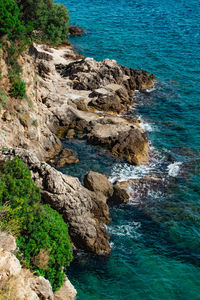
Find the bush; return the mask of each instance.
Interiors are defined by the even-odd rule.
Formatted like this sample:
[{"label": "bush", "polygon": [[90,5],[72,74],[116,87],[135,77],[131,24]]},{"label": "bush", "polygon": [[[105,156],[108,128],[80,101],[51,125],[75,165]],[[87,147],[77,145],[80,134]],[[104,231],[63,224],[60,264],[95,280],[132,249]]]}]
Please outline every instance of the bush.
[{"label": "bush", "polygon": [[12,85],[12,86],[9,92],[10,92],[10,95],[16,98],[24,98],[26,95],[26,87],[25,83],[20,79],[22,78],[19,78],[13,82]]},{"label": "bush", "polygon": [[16,98],[24,98],[26,95],[26,86],[22,79],[21,80],[22,67],[19,65],[18,60],[20,54],[22,49],[25,42],[21,41],[19,45],[17,42],[17,44],[12,41],[10,44],[5,46],[5,50],[7,51],[7,55],[6,62],[9,68],[8,76],[9,76],[10,81],[11,85],[11,89],[9,91],[10,95]]},{"label": "bush", "polygon": [[1,220],[1,228],[13,233],[17,236],[17,244],[19,248],[18,257],[24,265],[50,281],[54,291],[58,289],[63,283],[65,276],[63,268],[69,266],[72,259],[72,251],[68,231],[68,227],[59,213],[54,210],[48,205],[43,205],[39,202],[41,198],[39,188],[34,185],[30,171],[24,165],[20,159],[16,158],[12,161],[7,161],[4,165],[0,167],[0,198],[1,212],[0,216],[3,216]]},{"label": "bush", "polygon": [[23,198],[27,201],[28,205],[32,205],[40,203],[41,197],[39,188],[35,186],[35,185],[32,179],[30,170],[27,168],[19,158],[15,158],[11,161],[7,161],[0,169],[0,176],[1,182],[4,182],[5,186],[4,190],[0,196],[0,203],[4,205],[7,201],[11,206],[13,208],[18,206],[17,199]]},{"label": "bush", "polygon": [[68,22],[69,18],[67,10],[65,6],[63,5],[57,4],[56,3],[50,11],[48,17],[48,25],[45,29],[46,37],[54,44],[58,44],[66,40],[68,32]]},{"label": "bush", "polygon": [[[31,269],[37,272],[49,280],[54,290],[57,290],[63,283],[65,276],[63,271],[63,267],[68,267],[72,259],[72,253],[70,241],[68,233],[68,226],[63,220],[62,216],[57,212],[47,205],[41,207],[39,214],[35,216],[33,222],[29,225],[27,229],[23,231],[21,236],[17,239],[17,243],[20,249],[23,254],[23,258]],[[42,249],[44,253],[46,249],[46,256],[48,257],[46,266],[41,267],[42,262],[35,259],[41,252]]]},{"label": "bush", "polygon": [[7,34],[10,35],[13,30],[18,30],[20,26],[19,15],[19,9],[15,1],[16,0],[0,0],[0,36]]},{"label": "bush", "polygon": [[20,17],[25,23],[32,22],[34,29],[44,32],[44,40],[49,42],[53,44],[58,44],[65,40],[66,40],[68,32],[68,24],[69,18],[67,8],[63,5],[58,4],[54,4],[54,0],[16,0],[20,8]]}]

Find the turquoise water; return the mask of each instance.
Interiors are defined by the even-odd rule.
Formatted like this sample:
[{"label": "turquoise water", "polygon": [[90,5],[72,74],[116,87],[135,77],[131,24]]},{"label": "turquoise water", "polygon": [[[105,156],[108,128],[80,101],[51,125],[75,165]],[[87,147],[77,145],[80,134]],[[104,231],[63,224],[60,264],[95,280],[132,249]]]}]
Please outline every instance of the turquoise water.
[{"label": "turquoise water", "polygon": [[134,201],[123,207],[111,209],[112,222],[108,228],[111,236],[112,254],[107,259],[81,253],[73,262],[68,272],[69,277],[79,292],[77,299],[92,300],[126,299],[143,300],[177,300],[200,299],[200,178],[199,170],[200,162],[200,106],[199,102],[200,58],[199,46],[200,42],[199,26],[200,4],[197,0],[140,1],[116,0],[81,0],[76,2],[71,0],[58,0],[68,6],[72,24],[80,25],[89,32],[83,36],[71,39],[71,41],[81,53],[99,60],[107,58],[117,59],[118,63],[138,69],[142,68],[156,75],[157,81],[155,89],[146,93],[137,93],[134,98],[138,105],[132,114],[141,119],[150,139],[152,152],[150,167],[135,168],[123,162],[113,160],[108,154],[98,148],[94,148],[82,141],[83,147],[78,146],[80,141],[71,145],[79,152],[80,164],[62,170],[66,173],[75,174],[81,178],[89,169],[104,172],[113,179],[141,178],[146,175],[156,174],[163,181],[155,186],[148,184],[146,192],[142,194],[141,185],[135,193],[140,205],[135,205]]}]

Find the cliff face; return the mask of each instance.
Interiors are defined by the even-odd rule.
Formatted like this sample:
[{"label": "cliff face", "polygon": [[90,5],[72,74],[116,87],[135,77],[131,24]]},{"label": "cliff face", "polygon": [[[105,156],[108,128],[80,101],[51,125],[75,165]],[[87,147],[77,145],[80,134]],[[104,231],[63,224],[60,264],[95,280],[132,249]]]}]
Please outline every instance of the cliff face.
[{"label": "cliff face", "polygon": [[[38,80],[36,72],[36,67],[32,59],[29,55],[25,54],[19,58],[19,62],[23,69],[23,80],[25,81],[27,89],[27,98],[22,100],[4,96],[6,100],[3,101],[2,97],[0,95],[0,102],[1,106],[0,113],[0,148],[19,147],[27,149],[34,149],[40,159],[43,159],[51,156],[61,148],[61,143],[55,134],[58,127],[58,120],[47,108],[40,100],[38,85]],[[2,57],[0,61],[2,73],[2,79],[0,82],[0,88],[5,94],[9,91],[8,70],[2,55]]]},{"label": "cliff face", "polygon": [[19,261],[14,254],[16,250],[16,246],[15,239],[10,235],[4,232],[0,232],[0,299],[17,299],[40,300],[38,299],[47,300],[73,300],[76,295],[76,291],[67,278],[63,286],[60,290],[53,294],[52,288],[48,280],[40,276],[39,277],[34,275],[27,269],[22,268]]}]

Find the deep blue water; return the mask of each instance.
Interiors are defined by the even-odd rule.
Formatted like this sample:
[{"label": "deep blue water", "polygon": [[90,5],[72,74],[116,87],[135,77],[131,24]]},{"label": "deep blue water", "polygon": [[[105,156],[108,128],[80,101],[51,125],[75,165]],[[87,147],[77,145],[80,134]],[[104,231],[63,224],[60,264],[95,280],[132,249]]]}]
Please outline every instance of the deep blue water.
[{"label": "deep blue water", "polygon": [[[170,0],[166,1],[150,0],[131,1],[125,0],[81,0],[77,1],[67,0],[56,1],[65,4],[69,10],[72,24],[76,24],[81,26],[89,32],[81,37],[71,38],[71,41],[81,53],[99,60],[107,58],[116,59],[118,63],[139,69],[144,69],[155,74],[157,81],[155,90],[143,94],[137,93],[134,100],[138,103],[137,109],[133,110],[133,114],[142,119],[152,145],[152,155],[150,167],[135,168],[123,162],[115,161],[106,153],[100,149],[92,147],[83,141],[70,145],[79,152],[80,164],[62,170],[66,173],[73,173],[81,178],[89,169],[104,172],[114,178],[125,178],[141,177],[147,174],[156,174],[163,180],[164,186],[159,186],[155,189],[149,185],[147,193],[143,196],[138,189],[136,195],[143,204],[140,208],[131,203],[123,207],[111,209],[111,215],[113,220],[108,229],[111,235],[112,255],[108,258],[100,258],[88,255],[81,255],[75,259],[68,273],[70,279],[78,290],[78,300],[107,300],[112,299],[133,300],[189,300],[195,300],[200,299],[200,176],[199,172],[200,160],[200,105],[199,101],[200,63],[200,30],[199,26],[200,12],[200,2],[196,0]],[[76,146],[82,142],[84,147]],[[64,142],[69,146],[69,141]]]}]

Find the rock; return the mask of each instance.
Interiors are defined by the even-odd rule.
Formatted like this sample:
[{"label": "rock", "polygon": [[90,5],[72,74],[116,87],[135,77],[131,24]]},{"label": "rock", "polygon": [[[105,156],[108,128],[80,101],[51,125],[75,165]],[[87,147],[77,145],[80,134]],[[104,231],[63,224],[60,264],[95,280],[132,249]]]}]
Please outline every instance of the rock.
[{"label": "rock", "polygon": [[73,25],[70,25],[68,28],[69,34],[72,36],[80,36],[84,34],[84,31],[81,27]]},{"label": "rock", "polygon": [[148,159],[148,142],[146,134],[136,127],[129,122],[125,123],[121,122],[122,123],[117,123],[111,119],[110,125],[105,119],[105,124],[97,123],[95,125],[91,131],[87,136],[88,141],[96,145],[100,145],[108,147],[113,155],[123,158],[126,158],[128,162],[132,164],[139,165],[147,161]]},{"label": "rock", "polygon": [[119,204],[127,203],[128,202],[130,197],[130,193],[127,188],[124,188],[119,185],[116,185],[112,188],[114,188],[113,194],[111,198],[109,200],[110,203],[118,205]]},{"label": "rock", "polygon": [[37,49],[34,45],[31,45],[29,49],[29,54],[30,56],[34,56],[36,60],[37,59],[45,61],[51,61],[53,60],[53,56],[50,54],[46,52],[48,51],[41,51]]},{"label": "rock", "polygon": [[109,94],[100,95],[95,99],[91,100],[88,104],[88,106],[93,107],[99,110],[108,111],[116,112],[119,113],[122,109],[123,108],[120,102],[120,98],[111,94],[112,93],[107,93]]},{"label": "rock", "polygon": [[93,205],[92,212],[98,220],[102,225],[110,223],[111,219],[109,216],[109,208],[107,204],[107,198],[102,192],[96,191],[94,195],[95,195],[93,201],[94,201]]},{"label": "rock", "polygon": [[[12,149],[7,152],[8,158],[12,158],[13,156],[17,156],[22,159],[22,160],[32,172],[32,176],[36,184],[41,188],[42,198],[44,202],[49,204],[63,216],[64,220],[68,223],[70,236],[74,245],[78,248],[83,249],[98,254],[109,254],[111,250],[109,243],[109,236],[107,231],[103,225],[102,220],[106,221],[107,224],[110,220],[109,215],[109,210],[107,205],[102,199],[99,201],[98,196],[81,185],[78,179],[70,176],[65,175],[56,170],[45,162],[40,162],[34,154],[24,149]],[[97,211],[97,206],[102,207],[98,213]]]},{"label": "rock", "polygon": [[55,291],[54,298],[56,300],[74,300],[76,296],[77,292],[74,287],[68,279],[66,276],[66,279],[62,287],[56,292]]},{"label": "rock", "polygon": [[70,149],[66,148],[62,150],[59,156],[56,160],[55,165],[57,168],[61,168],[65,165],[67,164],[78,163],[79,161],[78,156],[77,158],[77,153],[74,151]]},{"label": "rock", "polygon": [[129,132],[125,133],[121,133],[117,141],[112,148],[112,153],[120,157],[125,157],[131,165],[132,164],[139,165],[142,163],[146,162],[148,159],[148,142],[147,137],[145,133],[143,133],[137,129],[131,129]]},{"label": "rock", "polygon": [[13,236],[5,232],[0,232],[0,248],[2,248],[4,250],[8,251],[13,252],[15,251],[17,247],[15,239]]},{"label": "rock", "polygon": [[50,285],[49,281],[44,278],[45,277],[40,276],[39,277],[35,277],[32,279],[31,288],[37,295],[39,298],[40,299],[54,300],[55,299],[54,296],[51,285]]},{"label": "rock", "polygon": [[110,183],[108,179],[105,175],[95,172],[91,171],[85,175],[84,178],[84,186],[91,191],[100,192],[106,196],[107,197],[108,197],[112,196],[113,192],[113,188],[111,182]]},{"label": "rock", "polygon": [[70,129],[67,131],[66,138],[72,139],[73,138],[75,134],[75,130],[74,129]]},{"label": "rock", "polygon": [[0,249],[0,276],[1,278],[5,278],[9,276],[17,276],[21,271],[21,266],[18,260],[11,252],[4,250],[1,247]]},{"label": "rock", "polygon": [[131,101],[133,93],[136,89],[143,89],[152,86],[155,79],[154,75],[150,75],[145,71],[142,70],[140,71],[132,69],[128,69],[127,67],[121,66],[116,63],[116,61],[107,59],[101,62],[98,62],[91,58],[85,58],[85,59],[73,62],[69,64],[62,70],[61,75],[64,77],[69,77],[70,80],[73,80],[73,88],[77,90],[89,90],[93,91],[100,88],[104,87],[110,84],[115,84],[119,85],[128,92],[128,99],[125,101]]}]

